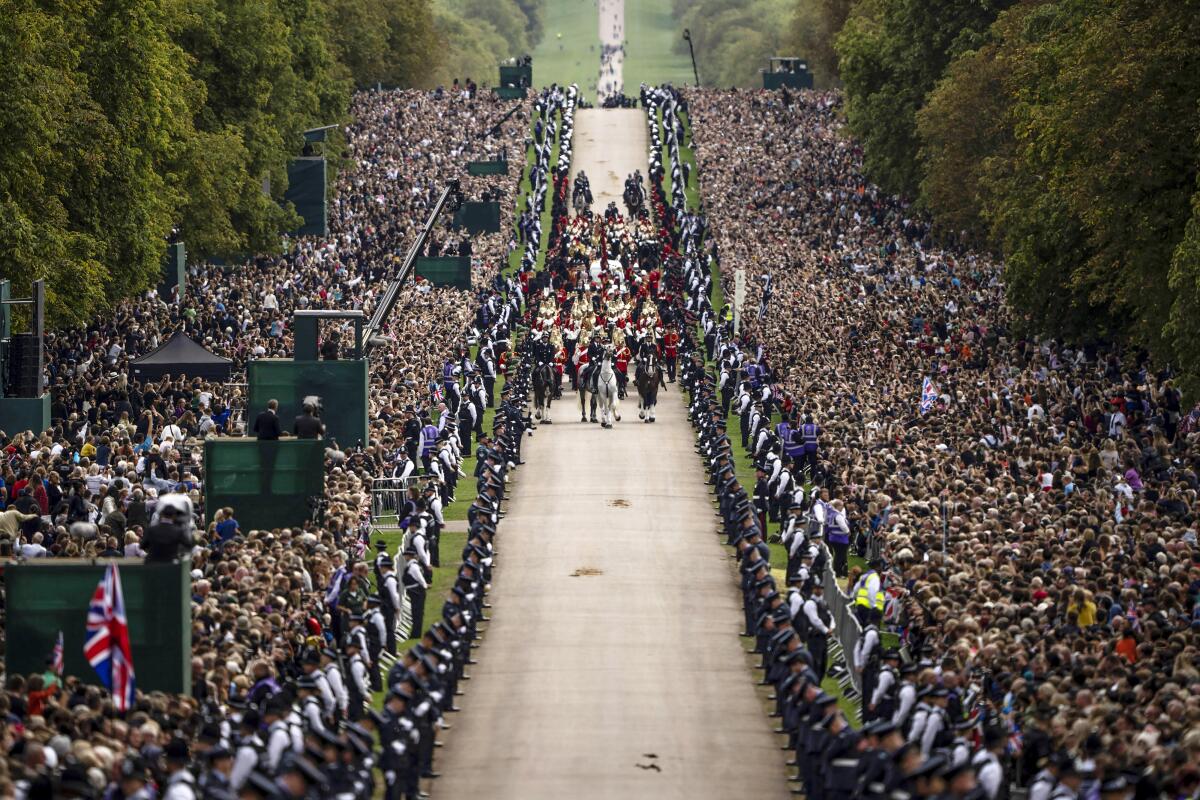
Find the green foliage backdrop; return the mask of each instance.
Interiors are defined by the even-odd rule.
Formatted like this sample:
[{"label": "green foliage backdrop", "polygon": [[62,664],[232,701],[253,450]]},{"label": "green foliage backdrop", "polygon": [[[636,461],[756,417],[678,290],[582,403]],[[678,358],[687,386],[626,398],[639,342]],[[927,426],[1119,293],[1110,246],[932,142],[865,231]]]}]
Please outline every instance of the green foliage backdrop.
[{"label": "green foliage backdrop", "polygon": [[[0,152],[0,272],[20,294],[37,278],[46,279],[52,324],[79,324],[119,300],[157,284],[166,237],[178,229],[194,259],[274,250],[298,219],[284,201],[288,161],[300,153],[306,128],[344,122],[352,90],[376,85],[425,87],[471,76],[484,88],[493,84],[498,60],[528,51],[541,34],[541,0],[421,0],[7,0],[0,1],[6,31],[0,38],[0,126],[7,138]],[[340,141],[336,136],[326,150],[336,161]]]}]

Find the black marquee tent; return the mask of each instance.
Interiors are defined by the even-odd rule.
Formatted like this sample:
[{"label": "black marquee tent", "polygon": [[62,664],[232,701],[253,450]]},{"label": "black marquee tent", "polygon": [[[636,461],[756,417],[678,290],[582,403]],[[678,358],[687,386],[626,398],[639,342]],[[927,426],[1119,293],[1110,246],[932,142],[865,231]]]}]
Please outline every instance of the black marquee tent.
[{"label": "black marquee tent", "polygon": [[183,374],[190,378],[197,377],[209,380],[227,380],[233,371],[233,360],[215,355],[181,332],[176,332],[171,339],[154,351],[132,361],[132,376],[140,381],[154,381],[167,374],[176,377]]}]

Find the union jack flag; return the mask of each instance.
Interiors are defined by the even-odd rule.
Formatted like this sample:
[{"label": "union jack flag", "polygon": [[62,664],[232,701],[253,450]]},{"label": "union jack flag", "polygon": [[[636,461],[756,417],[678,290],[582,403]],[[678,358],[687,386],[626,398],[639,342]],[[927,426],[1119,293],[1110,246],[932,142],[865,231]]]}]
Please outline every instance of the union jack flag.
[{"label": "union jack flag", "polygon": [[118,569],[115,563],[110,563],[91,600],[88,613],[84,653],[88,661],[96,671],[105,687],[112,693],[114,708],[120,712],[125,712],[133,705],[135,681],[128,627]]},{"label": "union jack flag", "polygon": [[923,380],[921,395],[919,406],[919,412],[922,416],[932,409],[938,397],[938,391],[936,386],[927,375]]},{"label": "union jack flag", "polygon": [[51,666],[55,674],[61,678],[64,671],[64,647],[62,630],[58,631],[56,643],[52,651],[51,658]]}]

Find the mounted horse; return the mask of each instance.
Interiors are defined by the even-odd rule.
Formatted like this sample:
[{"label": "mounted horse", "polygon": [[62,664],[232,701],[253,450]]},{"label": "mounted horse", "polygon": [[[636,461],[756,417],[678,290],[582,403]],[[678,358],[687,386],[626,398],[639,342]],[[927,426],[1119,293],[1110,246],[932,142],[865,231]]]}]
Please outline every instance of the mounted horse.
[{"label": "mounted horse", "polygon": [[534,368],[532,377],[535,405],[535,416],[537,420],[546,424],[553,424],[550,415],[550,408],[553,397],[556,380],[554,369],[550,363],[543,361],[539,361]]},{"label": "mounted horse", "polygon": [[601,425],[605,428],[611,428],[614,421],[621,421],[618,409],[618,384],[613,364],[613,350],[611,346],[605,346],[598,361],[590,363],[585,377],[581,382],[579,391],[581,414],[581,421],[586,421],[589,398],[592,403],[592,422],[596,422],[595,409],[599,408]]},{"label": "mounted horse", "polygon": [[635,375],[635,383],[639,397],[639,417],[647,423],[655,422],[655,410],[659,387],[666,389],[663,369],[658,359],[656,350],[652,347],[646,347],[638,357]]}]

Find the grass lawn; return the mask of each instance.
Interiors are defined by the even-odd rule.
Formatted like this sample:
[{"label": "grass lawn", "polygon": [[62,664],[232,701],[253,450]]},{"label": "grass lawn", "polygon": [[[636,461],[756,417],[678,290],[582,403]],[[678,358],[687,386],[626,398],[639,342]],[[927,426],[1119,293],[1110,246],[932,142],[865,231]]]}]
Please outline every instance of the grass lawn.
[{"label": "grass lawn", "polygon": [[577,84],[585,98],[591,103],[596,97],[596,81],[599,73],[600,47],[597,0],[544,0],[544,36],[533,52],[534,87],[544,87],[554,83],[561,85]]},{"label": "grass lawn", "polygon": [[[597,0],[545,0],[545,34],[533,53],[534,85],[540,87],[556,83],[564,86],[576,82],[590,103],[595,100],[600,58],[600,39]],[[668,82],[678,85],[693,83],[690,56],[674,51],[674,43],[681,40],[682,28],[672,14],[670,0],[627,0],[625,11],[626,55],[624,66],[625,94],[636,96],[640,83],[660,84]]]},{"label": "grass lawn", "polygon": [[682,27],[673,15],[670,0],[625,0],[626,55],[624,69],[624,85],[626,95],[636,96],[641,82],[653,85],[667,83],[679,86],[694,83],[690,57],[685,50],[682,54],[675,50],[675,44],[682,41]]}]

